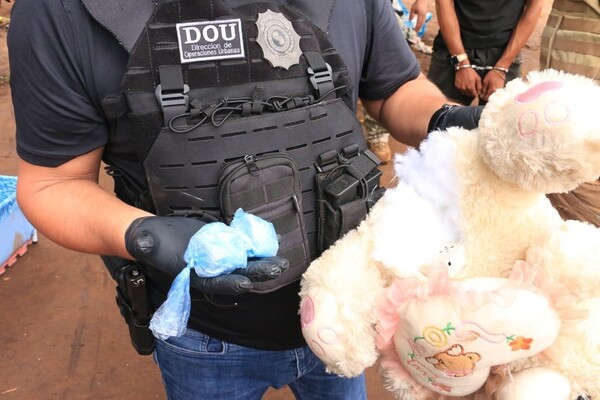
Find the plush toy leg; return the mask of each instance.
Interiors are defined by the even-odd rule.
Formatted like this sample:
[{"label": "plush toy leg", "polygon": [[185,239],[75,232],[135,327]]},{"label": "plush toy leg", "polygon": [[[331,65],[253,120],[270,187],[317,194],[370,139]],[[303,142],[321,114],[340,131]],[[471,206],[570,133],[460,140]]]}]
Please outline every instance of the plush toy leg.
[{"label": "plush toy leg", "polygon": [[357,230],[351,231],[313,262],[303,277],[301,293],[301,313],[303,333],[308,344],[313,351],[326,365],[329,372],[350,377],[358,375],[375,362],[377,357],[375,346],[375,317],[373,309],[376,296],[383,291],[384,283],[377,268],[373,267],[373,263],[370,258],[371,246],[366,235],[368,221],[364,221]]},{"label": "plush toy leg", "polygon": [[524,370],[520,372],[513,374],[512,377],[507,377],[508,380],[512,380],[495,393],[494,400],[528,400],[533,399],[556,400],[570,400],[572,389],[569,380],[563,375],[557,371],[547,368],[537,367]]}]

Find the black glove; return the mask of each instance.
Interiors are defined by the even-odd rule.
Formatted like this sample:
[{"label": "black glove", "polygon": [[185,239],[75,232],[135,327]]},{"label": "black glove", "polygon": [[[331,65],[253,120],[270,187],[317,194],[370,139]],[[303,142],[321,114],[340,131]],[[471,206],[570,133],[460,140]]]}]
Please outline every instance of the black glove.
[{"label": "black glove", "polygon": [[[125,238],[126,248],[130,255],[143,264],[151,266],[173,276],[177,275],[186,265],[183,257],[191,238],[206,222],[195,218],[181,217],[163,217],[153,216],[139,218],[133,221],[126,231]],[[236,270],[231,273],[211,278],[200,278],[194,273],[190,275],[191,286],[196,288],[207,294],[214,294],[235,295],[250,292],[253,288],[253,282],[261,282],[277,278],[288,268],[289,262],[285,259],[278,257],[269,257],[250,260],[246,268]]]},{"label": "black glove", "polygon": [[273,280],[283,274],[289,268],[289,261],[284,258],[275,256],[271,257],[258,258],[249,260],[246,268],[233,270],[231,273],[209,278],[203,278],[194,273],[190,275],[191,286],[196,288],[207,294],[215,294],[236,295],[251,292],[255,292],[255,287],[254,283]]},{"label": "black glove", "polygon": [[428,132],[435,130],[445,130],[450,127],[462,127],[469,130],[477,128],[483,108],[483,106],[468,106],[450,105],[446,104],[434,113],[430,120],[428,128]]}]

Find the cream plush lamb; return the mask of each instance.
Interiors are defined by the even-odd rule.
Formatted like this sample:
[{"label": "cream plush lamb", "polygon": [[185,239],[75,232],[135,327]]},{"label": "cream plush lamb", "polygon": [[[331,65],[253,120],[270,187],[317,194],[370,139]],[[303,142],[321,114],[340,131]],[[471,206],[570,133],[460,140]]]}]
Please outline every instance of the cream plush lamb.
[{"label": "cream plush lamb", "polygon": [[600,230],[587,223],[563,222],[544,194],[567,191],[600,176],[600,87],[587,78],[550,70],[530,73],[526,79],[513,81],[493,95],[484,110],[478,128],[470,131],[458,128],[432,132],[420,148],[397,156],[394,167],[400,183],[388,190],[357,229],[349,232],[311,264],[301,282],[301,315],[304,335],[311,349],[325,362],[330,372],[351,377],[380,360],[387,388],[399,399],[455,398],[574,400],[579,396],[600,400]]}]

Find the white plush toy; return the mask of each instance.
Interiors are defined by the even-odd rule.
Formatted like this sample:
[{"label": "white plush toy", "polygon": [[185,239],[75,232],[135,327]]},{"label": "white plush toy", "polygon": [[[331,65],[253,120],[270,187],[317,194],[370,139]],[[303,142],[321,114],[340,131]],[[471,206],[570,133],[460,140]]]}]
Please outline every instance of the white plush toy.
[{"label": "white plush toy", "polygon": [[387,388],[399,399],[464,398],[507,400],[574,400],[579,397],[600,400],[600,230],[589,224],[562,220],[546,198],[545,193],[563,192],[600,177],[600,87],[590,79],[551,70],[530,73],[525,80],[515,80],[494,94],[483,111],[478,128],[470,131],[458,128],[432,132],[421,147],[396,158],[395,169],[399,182],[395,188],[389,189],[358,228],[346,234],[310,265],[302,280],[301,313],[304,335],[311,349],[325,362],[330,372],[353,377],[380,359]]}]

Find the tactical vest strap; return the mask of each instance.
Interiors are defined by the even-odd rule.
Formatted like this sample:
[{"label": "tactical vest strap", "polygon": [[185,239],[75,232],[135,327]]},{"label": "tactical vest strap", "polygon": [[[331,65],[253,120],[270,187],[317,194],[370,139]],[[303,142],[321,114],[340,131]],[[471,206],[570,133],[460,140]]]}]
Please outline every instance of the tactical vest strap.
[{"label": "tactical vest strap", "polygon": [[[188,85],[184,84],[182,69],[180,65],[166,65],[158,67],[160,83],[157,87],[155,93],[163,112],[164,126],[168,126],[172,118],[187,112],[189,105],[189,98],[187,94],[190,90]],[[185,120],[180,119],[173,121],[173,126],[178,127],[185,126]]]},{"label": "tactical vest strap", "polygon": [[130,53],[150,18],[156,9],[156,5],[154,1],[150,0],[81,0],[87,10],[94,18],[98,22],[114,35],[122,46]]},{"label": "tactical vest strap", "polygon": [[333,79],[331,66],[327,64],[320,53],[313,51],[305,51],[304,55],[309,65],[308,71],[311,84],[319,96],[319,100],[328,100],[336,97],[335,89]]},{"label": "tactical vest strap", "polygon": [[329,24],[331,11],[335,0],[297,0],[292,2],[292,5],[299,11],[309,20],[320,29],[327,34]]}]

